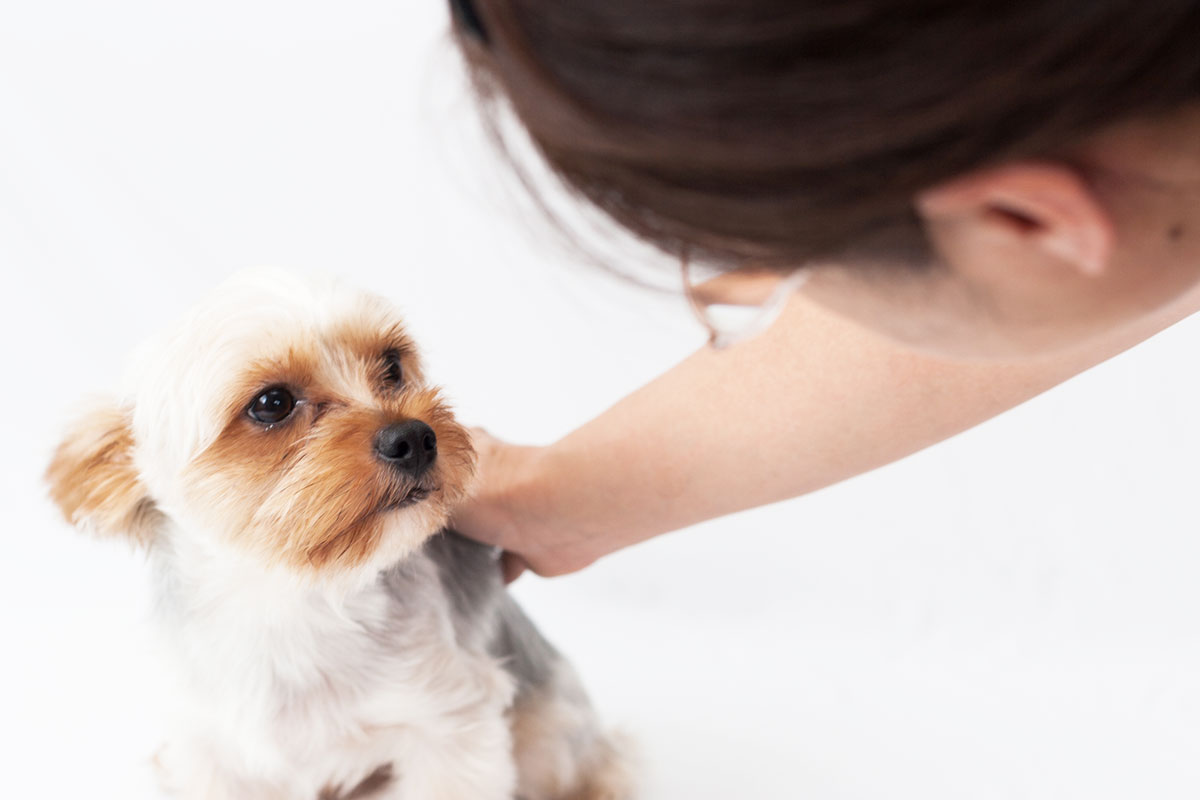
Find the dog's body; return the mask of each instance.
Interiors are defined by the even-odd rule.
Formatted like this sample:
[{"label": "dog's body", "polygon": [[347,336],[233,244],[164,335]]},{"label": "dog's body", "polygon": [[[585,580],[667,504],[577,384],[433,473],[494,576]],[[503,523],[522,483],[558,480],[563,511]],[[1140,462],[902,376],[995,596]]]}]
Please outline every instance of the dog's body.
[{"label": "dog's body", "polygon": [[[491,550],[447,532],[430,540],[422,550],[380,574],[377,582],[338,601],[295,588],[285,576],[275,585],[255,573],[240,576],[232,565],[206,564],[168,552],[156,556],[164,600],[162,621],[188,681],[179,736],[159,758],[180,796],[224,798],[305,798],[335,800],[363,797],[432,798],[511,798],[515,779],[513,752],[526,763],[519,797],[558,797],[572,786],[582,766],[598,774],[616,767],[610,745],[601,738],[570,668],[539,635],[505,591]],[[372,795],[359,788],[373,782],[395,786]],[[513,743],[513,731],[525,739]]]},{"label": "dog's body", "polygon": [[[535,630],[505,591],[493,551],[442,529],[451,508],[464,491],[474,463],[468,440],[435,393],[424,386],[413,346],[380,302],[327,284],[303,285],[277,272],[239,279],[144,355],[129,404],[95,412],[64,441],[49,472],[53,495],[72,521],[138,540],[147,547],[155,570],[160,620],[179,681],[177,725],[158,759],[167,789],[190,800],[620,800],[630,793],[624,759],[599,726],[572,669]],[[206,332],[217,341],[217,356],[203,351]]]}]

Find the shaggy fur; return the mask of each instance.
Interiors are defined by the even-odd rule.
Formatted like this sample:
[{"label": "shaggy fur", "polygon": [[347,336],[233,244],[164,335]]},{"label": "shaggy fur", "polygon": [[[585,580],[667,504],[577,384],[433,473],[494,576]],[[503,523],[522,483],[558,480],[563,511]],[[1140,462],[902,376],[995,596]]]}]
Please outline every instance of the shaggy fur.
[{"label": "shaggy fur", "polygon": [[[331,282],[304,281],[276,271],[259,271],[235,278],[138,355],[125,400],[95,409],[68,432],[47,473],[52,497],[72,523],[146,547],[157,579],[158,615],[178,681],[174,731],[157,759],[164,785],[174,796],[191,800],[620,800],[632,794],[621,749],[602,733],[575,675],[505,593],[493,551],[443,530],[451,510],[467,491],[475,463],[468,436],[434,389],[426,386],[414,344],[386,303]],[[436,462],[415,478],[379,456],[374,445],[381,429],[410,420],[421,420],[436,434]],[[250,413],[256,398],[272,388],[286,390],[296,402],[286,418],[266,425]]]}]

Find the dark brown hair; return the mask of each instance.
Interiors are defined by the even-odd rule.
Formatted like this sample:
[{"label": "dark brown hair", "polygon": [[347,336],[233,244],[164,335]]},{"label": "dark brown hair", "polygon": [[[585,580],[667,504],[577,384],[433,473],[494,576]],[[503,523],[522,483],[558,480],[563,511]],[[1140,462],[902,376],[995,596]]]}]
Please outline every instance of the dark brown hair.
[{"label": "dark brown hair", "polygon": [[720,264],[756,263],[784,268],[824,259],[924,262],[930,253],[913,206],[914,193],[967,170],[1016,157],[1053,154],[1109,123],[1174,108],[1200,97],[1200,4],[1191,0],[1015,0],[983,3],[939,0],[456,0],[455,28],[483,100],[509,103],[550,166],[573,189],[638,236],[672,254],[687,249]]}]

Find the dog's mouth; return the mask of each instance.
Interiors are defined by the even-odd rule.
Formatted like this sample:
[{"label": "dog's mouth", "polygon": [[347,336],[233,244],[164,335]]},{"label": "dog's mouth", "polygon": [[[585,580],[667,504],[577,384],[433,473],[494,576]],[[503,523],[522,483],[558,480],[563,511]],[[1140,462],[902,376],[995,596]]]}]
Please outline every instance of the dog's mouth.
[{"label": "dog's mouth", "polygon": [[410,488],[399,498],[385,503],[380,509],[380,513],[406,508],[417,504],[423,501],[436,491],[438,487],[418,485]]}]

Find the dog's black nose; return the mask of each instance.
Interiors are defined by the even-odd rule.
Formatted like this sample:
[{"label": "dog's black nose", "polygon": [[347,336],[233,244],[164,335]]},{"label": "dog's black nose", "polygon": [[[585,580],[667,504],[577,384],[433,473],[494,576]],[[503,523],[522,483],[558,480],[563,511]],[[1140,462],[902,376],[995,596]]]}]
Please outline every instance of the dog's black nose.
[{"label": "dog's black nose", "polygon": [[375,440],[375,449],[379,456],[410,476],[415,478],[426,472],[436,459],[437,453],[436,435],[430,426],[419,420],[408,420],[403,422],[392,424],[380,431]]}]

